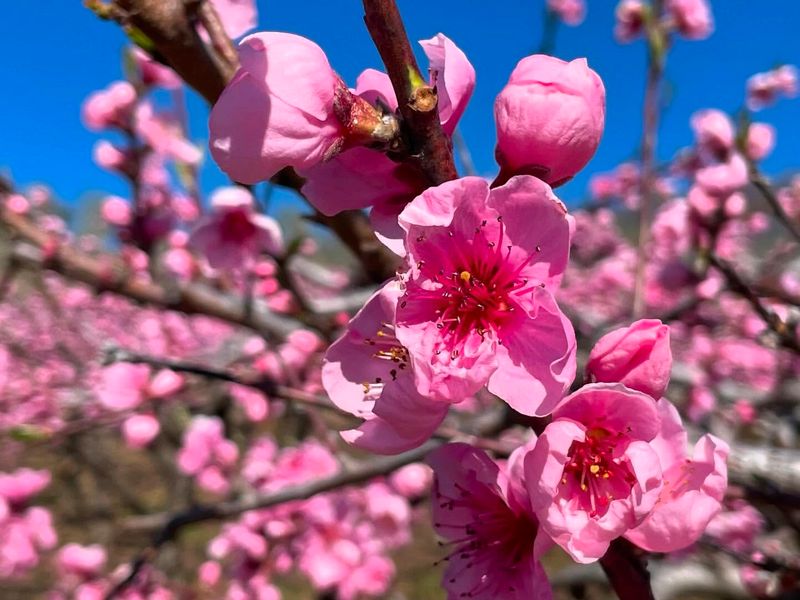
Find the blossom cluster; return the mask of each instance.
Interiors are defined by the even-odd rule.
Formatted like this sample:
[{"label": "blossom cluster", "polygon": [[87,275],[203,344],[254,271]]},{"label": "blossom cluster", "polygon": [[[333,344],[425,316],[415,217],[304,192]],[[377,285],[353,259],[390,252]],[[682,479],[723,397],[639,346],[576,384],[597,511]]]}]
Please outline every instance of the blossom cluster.
[{"label": "blossom cluster", "polygon": [[[477,74],[464,51],[442,32],[419,43],[429,69],[424,77],[414,63],[364,69],[349,88],[318,44],[294,33],[251,32],[257,24],[253,0],[214,0],[193,7],[189,38],[221,72],[206,132],[210,157],[232,181],[204,196],[199,183],[204,151],[190,138],[183,101],[184,70],[156,37],[125,51],[126,78],[88,96],[80,113],[86,127],[106,138],[95,145],[94,161],[130,184],[130,196],[105,196],[88,233],[74,234],[53,193],[39,185],[20,192],[0,179],[0,221],[12,231],[10,267],[0,283],[0,470],[0,541],[0,580],[15,585],[29,576],[54,600],[169,600],[189,597],[280,600],[286,585],[340,600],[388,597],[421,543],[415,534],[430,529],[439,537],[443,587],[450,599],[551,599],[556,585],[545,555],[559,551],[580,564],[649,555],[664,571],[684,561],[736,586],[731,594],[768,598],[790,589],[799,570],[789,516],[796,483],[749,457],[768,456],[778,473],[792,472],[797,448],[796,380],[800,373],[800,291],[796,239],[800,239],[800,178],[770,179],[761,172],[779,140],[767,108],[798,93],[796,67],[784,64],[747,80],[737,116],[701,106],[685,124],[694,141],[661,166],[645,155],[590,178],[586,205],[568,209],[560,188],[589,164],[605,133],[606,99],[603,81],[583,57],[568,62],[540,52],[520,59],[493,101],[496,163],[489,174],[460,176],[421,142],[434,141],[452,161],[459,123],[472,100]],[[704,40],[716,26],[707,0],[619,1],[614,36],[622,43],[645,38],[652,60],[662,60],[677,39]],[[587,16],[585,0],[546,0],[544,27],[579,26]],[[273,218],[272,185],[291,186],[312,211],[302,219]],[[311,239],[309,221],[332,231],[354,256],[326,235]],[[426,120],[423,141],[413,119]],[[727,559],[703,560],[722,548]]]}]

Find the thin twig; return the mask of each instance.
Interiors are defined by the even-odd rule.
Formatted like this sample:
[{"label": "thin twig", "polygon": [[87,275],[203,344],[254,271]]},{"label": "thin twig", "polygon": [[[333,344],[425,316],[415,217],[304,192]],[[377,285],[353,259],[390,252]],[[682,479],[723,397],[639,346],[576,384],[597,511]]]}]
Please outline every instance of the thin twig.
[{"label": "thin twig", "polygon": [[429,452],[444,442],[437,440],[431,440],[418,448],[399,455],[388,457],[377,457],[329,477],[317,479],[302,485],[292,486],[276,492],[267,494],[259,494],[213,505],[199,505],[178,513],[159,513],[131,519],[126,527],[130,530],[158,530],[152,542],[133,561],[130,572],[126,578],[118,583],[106,596],[106,600],[110,600],[116,597],[130,585],[144,566],[154,558],[161,546],[172,540],[183,527],[195,523],[212,520],[218,520],[236,516],[248,511],[268,508],[289,502],[308,499],[318,494],[353,485],[390,473],[408,464],[422,460]]},{"label": "thin twig", "polygon": [[773,311],[763,304],[761,300],[751,287],[736,271],[730,264],[711,253],[708,258],[709,262],[725,279],[729,289],[743,298],[750,304],[753,309],[776,335],[781,346],[800,354],[800,340],[797,335],[796,328],[785,322]]},{"label": "thin twig", "polygon": [[644,114],[641,155],[640,194],[640,208],[639,231],[633,307],[633,317],[638,318],[642,316],[645,306],[645,281],[647,261],[647,248],[649,241],[651,214],[654,202],[654,189],[656,150],[658,127],[660,112],[660,94],[666,59],[666,37],[660,18],[663,8],[663,0],[654,0],[651,5],[650,15],[647,22],[648,56],[648,65],[644,104]]},{"label": "thin twig", "polygon": [[653,594],[650,583],[650,576],[638,549],[621,537],[612,542],[606,554],[600,559],[600,563],[608,578],[610,583],[620,600],[654,600]]},{"label": "thin twig", "polygon": [[8,227],[14,237],[25,240],[26,244],[17,243],[13,249],[14,259],[18,264],[31,268],[52,270],[72,280],[87,284],[99,292],[109,291],[138,302],[191,314],[201,314],[246,327],[268,337],[284,339],[290,332],[309,326],[301,322],[269,311],[262,301],[258,303],[249,317],[243,309],[243,304],[240,298],[220,293],[200,284],[190,283],[170,289],[143,278],[135,277],[121,261],[110,256],[100,256],[90,255],[70,246],[48,233],[40,230],[26,217],[3,210],[0,214],[0,223]]},{"label": "thin twig", "polygon": [[750,162],[750,180],[753,185],[760,193],[770,206],[776,217],[791,235],[796,242],[800,243],[800,228],[786,212],[774,192],[772,188],[759,171],[756,165]]},{"label": "thin twig", "polygon": [[436,90],[425,82],[421,74],[407,36],[404,25],[394,0],[363,0],[365,23],[386,67],[398,101],[398,109],[403,119],[402,124],[409,142],[410,154],[418,160],[421,167],[433,184],[437,185],[457,177],[451,145],[440,124]]},{"label": "thin twig", "polygon": [[208,35],[212,45],[218,56],[224,63],[227,70],[228,77],[231,77],[239,65],[239,61],[238,54],[234,45],[225,30],[222,22],[212,2],[208,0],[201,0],[200,5],[197,10],[197,15],[200,22]]}]

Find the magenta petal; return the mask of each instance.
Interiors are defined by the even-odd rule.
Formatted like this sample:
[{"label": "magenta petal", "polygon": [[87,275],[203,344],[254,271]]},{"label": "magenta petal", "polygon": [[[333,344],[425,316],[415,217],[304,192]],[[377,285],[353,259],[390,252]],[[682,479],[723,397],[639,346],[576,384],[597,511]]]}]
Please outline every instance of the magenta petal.
[{"label": "magenta petal", "polygon": [[396,454],[418,447],[430,438],[446,416],[449,404],[432,402],[418,395],[406,378],[402,383],[387,390],[375,403],[374,418],[369,419],[357,429],[342,432],[342,438],[360,448],[380,454]]},{"label": "magenta petal", "polygon": [[373,69],[366,69],[361,73],[357,79],[355,91],[360,96],[372,104],[375,104],[378,99],[386,103],[388,107],[391,111],[396,111],[398,106],[395,93],[389,77],[386,73]]},{"label": "magenta petal", "polygon": [[488,389],[508,403],[513,408],[522,414],[544,416],[552,412],[573,380],[576,372],[575,337],[571,322],[563,315],[550,294],[544,290],[538,288],[533,295],[535,304],[534,312],[508,326],[509,332],[501,331],[502,344],[497,349],[497,369],[489,379]]},{"label": "magenta petal", "polygon": [[288,105],[295,106],[318,121],[325,121],[331,113],[335,86],[338,78],[331,68],[324,51],[316,44],[308,39],[298,35],[280,32],[260,32],[247,36],[240,42],[238,50],[242,68],[258,81],[267,87],[270,95],[281,100]]},{"label": "magenta petal", "polygon": [[657,552],[670,552],[682,549],[696,542],[705,530],[708,524],[719,511],[727,484],[727,471],[726,462],[729,451],[728,444],[711,435],[705,435],[697,442],[692,460],[680,461],[664,472],[665,484],[656,508],[641,525],[625,534],[630,541],[647,550]]},{"label": "magenta petal", "polygon": [[445,133],[452,135],[460,118],[464,111],[473,91],[475,84],[475,70],[463,52],[448,38],[440,33],[428,40],[423,40],[419,42],[430,62],[430,70],[438,92],[439,102],[439,115]]},{"label": "magenta petal", "polygon": [[506,233],[510,242],[519,247],[519,251],[531,257],[532,263],[520,274],[535,282],[544,283],[549,287],[557,287],[567,266],[570,243],[570,224],[566,207],[553,193],[549,185],[537,178],[528,176],[518,176],[512,178],[504,185],[493,190],[488,205],[503,215]]},{"label": "magenta petal", "polygon": [[635,439],[650,441],[659,433],[660,421],[655,401],[649,396],[618,384],[597,383],[584,386],[561,402],[552,414],[554,419],[571,419],[583,424],[588,428],[603,428],[613,432],[620,431]]}]

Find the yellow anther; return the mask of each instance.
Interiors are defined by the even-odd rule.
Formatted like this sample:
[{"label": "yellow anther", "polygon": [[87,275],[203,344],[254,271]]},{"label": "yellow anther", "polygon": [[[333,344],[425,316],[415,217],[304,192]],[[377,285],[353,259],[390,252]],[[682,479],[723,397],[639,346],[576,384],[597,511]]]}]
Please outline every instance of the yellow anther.
[{"label": "yellow anther", "polygon": [[459,278],[465,282],[469,282],[471,278],[471,274],[467,271],[463,271],[459,274]]},{"label": "yellow anther", "polygon": [[597,474],[600,470],[600,466],[595,464],[590,466],[590,469],[589,469],[592,474]]},{"label": "yellow anther", "polygon": [[587,485],[585,483],[581,483],[580,485],[580,489],[583,491],[586,491],[587,489]]}]

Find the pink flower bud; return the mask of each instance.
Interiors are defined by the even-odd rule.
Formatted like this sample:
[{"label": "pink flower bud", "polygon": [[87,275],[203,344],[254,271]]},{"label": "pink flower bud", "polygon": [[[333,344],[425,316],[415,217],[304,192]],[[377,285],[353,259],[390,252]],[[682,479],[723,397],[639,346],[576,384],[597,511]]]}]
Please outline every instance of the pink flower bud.
[{"label": "pink flower bud", "polygon": [[605,90],[600,77],[588,67],[586,59],[578,59],[568,63],[556,58],[544,55],[532,55],[521,60],[512,73],[508,83],[495,100],[495,115],[498,137],[496,155],[502,169],[510,174],[518,173],[533,174],[554,185],[565,182],[586,165],[598,146],[604,126],[605,106]]},{"label": "pink flower bud", "polygon": [[695,112],[691,118],[691,126],[694,131],[697,143],[700,148],[709,152],[714,156],[725,156],[733,148],[735,135],[733,125],[727,114],[715,109],[708,109]]},{"label": "pink flower bud", "polygon": [[97,544],[87,546],[71,543],[62,547],[57,554],[57,565],[60,571],[65,574],[76,574],[87,577],[91,577],[100,574],[106,563],[106,552],[104,548]]},{"label": "pink flower bud", "polygon": [[233,39],[238,38],[247,32],[255,28],[257,24],[258,13],[255,0],[210,0],[216,11],[228,36]]},{"label": "pink flower bud", "polygon": [[775,128],[769,124],[763,123],[752,123],[748,129],[746,144],[746,153],[749,158],[755,161],[760,161],[771,153],[775,144]]},{"label": "pink flower bud", "polygon": [[30,209],[30,203],[27,198],[20,194],[10,194],[6,200],[6,208],[11,212],[15,214],[26,214]]},{"label": "pink flower bud", "polygon": [[149,445],[158,434],[160,430],[160,425],[157,419],[153,415],[147,414],[134,415],[126,419],[122,425],[122,433],[126,443],[130,447],[136,449],[144,448]]},{"label": "pink flower bud", "polygon": [[207,561],[200,565],[198,572],[198,578],[204,586],[212,587],[216,585],[220,580],[222,573],[221,567],[219,563],[214,561]]},{"label": "pink flower bud", "polygon": [[180,88],[181,84],[181,79],[172,69],[156,61],[142,49],[138,47],[135,47],[130,50],[130,55],[138,71],[142,83],[147,86],[154,86],[161,87],[172,90]]},{"label": "pink flower bud", "polygon": [[101,140],[96,143],[93,149],[93,157],[96,164],[105,169],[112,171],[123,171],[126,166],[128,157],[125,152],[106,140]]},{"label": "pink flower bud", "polygon": [[554,13],[566,24],[572,26],[580,25],[584,20],[586,11],[585,0],[547,0],[547,6],[550,11]]},{"label": "pink flower bud", "polygon": [[673,20],[676,28],[685,38],[697,40],[707,38],[712,32],[714,28],[713,17],[709,6],[706,0],[669,0],[667,4],[667,9]]},{"label": "pink flower bud", "polygon": [[122,127],[126,125],[137,99],[137,94],[133,85],[126,81],[113,82],[107,89],[92,93],[85,101],[82,108],[82,115],[84,123],[89,129],[98,130],[115,126]]},{"label": "pink flower bud", "polygon": [[174,394],[182,388],[185,380],[183,376],[169,369],[161,369],[150,381],[147,388],[147,392],[150,397],[167,397]]},{"label": "pink flower bud", "polygon": [[696,181],[703,189],[708,194],[719,197],[725,197],[735,192],[747,184],[748,179],[747,164],[739,153],[732,153],[725,162],[702,167],[696,172]]},{"label": "pink flower bud", "polygon": [[615,38],[622,43],[627,43],[632,41],[641,34],[644,23],[644,9],[642,0],[622,0],[618,5],[616,9],[616,23],[614,31]]},{"label": "pink flower bud", "polygon": [[106,198],[101,207],[101,217],[108,223],[120,227],[128,226],[132,220],[132,212],[130,204],[123,198],[116,196],[110,196]]},{"label": "pink flower bud", "polygon": [[658,320],[639,320],[628,327],[615,330],[602,337],[595,345],[590,354],[586,367],[587,376],[592,381],[613,383],[618,382],[629,388],[646,393],[657,399],[662,396],[668,385],[672,361],[669,332],[669,327]]},{"label": "pink flower bud", "polygon": [[774,103],[779,96],[794,97],[798,95],[798,77],[797,68],[792,65],[784,65],[771,71],[755,74],[747,80],[747,105],[749,109],[755,111],[760,110]]},{"label": "pink flower bud", "polygon": [[334,98],[341,81],[332,69],[322,49],[311,41],[300,36],[285,33],[265,32],[247,36],[239,46],[241,67],[213,107],[210,117],[210,150],[215,160],[226,173],[238,182],[250,184],[267,179],[283,168],[290,166],[298,169],[309,168],[321,161],[342,136],[342,127],[334,112]]}]

